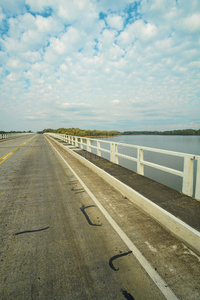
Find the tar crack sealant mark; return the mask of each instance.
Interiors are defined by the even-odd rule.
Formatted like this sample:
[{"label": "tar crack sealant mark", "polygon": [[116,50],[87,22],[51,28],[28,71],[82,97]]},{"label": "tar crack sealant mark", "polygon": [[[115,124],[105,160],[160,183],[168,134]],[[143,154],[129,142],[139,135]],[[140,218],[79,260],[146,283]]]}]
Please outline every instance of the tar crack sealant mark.
[{"label": "tar crack sealant mark", "polygon": [[80,209],[84,215],[89,224],[89,225],[94,226],[103,226],[100,224],[96,224],[92,223],[88,215],[85,211],[85,209],[92,207],[97,207],[95,205],[85,206],[83,205]]},{"label": "tar crack sealant mark", "polygon": [[121,291],[124,296],[127,300],[135,300],[135,298],[129,293],[124,289],[121,289]]},{"label": "tar crack sealant mark", "polygon": [[116,269],[113,264],[113,261],[117,259],[118,258],[125,256],[133,252],[131,251],[130,251],[116,255],[111,258],[110,258],[109,262],[109,266],[115,271],[118,271],[120,269],[118,268]]}]

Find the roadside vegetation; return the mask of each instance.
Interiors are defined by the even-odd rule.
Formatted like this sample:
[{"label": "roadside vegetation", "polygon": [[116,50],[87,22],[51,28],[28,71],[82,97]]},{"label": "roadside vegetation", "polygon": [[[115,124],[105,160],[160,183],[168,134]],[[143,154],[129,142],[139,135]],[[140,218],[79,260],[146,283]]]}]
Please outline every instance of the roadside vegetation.
[{"label": "roadside vegetation", "polygon": [[182,130],[165,131],[161,132],[163,131],[126,131],[121,134],[125,135],[200,135],[200,129],[197,130],[193,129],[184,129]]},{"label": "roadside vegetation", "polygon": [[121,135],[121,133],[117,131],[113,131],[97,130],[85,130],[77,128],[66,128],[52,129],[48,128],[43,130],[43,133],[48,132],[58,133],[63,134],[76,136],[87,137],[103,137],[112,136]]},{"label": "roadside vegetation", "polygon": [[0,134],[14,133],[32,133],[32,131],[31,130],[27,131],[1,131],[0,129]]},{"label": "roadside vegetation", "polygon": [[122,132],[111,130],[113,131],[99,130],[87,130],[76,128],[61,128],[55,129],[47,128],[49,129],[44,129],[41,133],[49,132],[56,133],[71,135],[75,136],[88,137],[105,137],[121,135],[189,135],[196,136],[200,135],[200,129],[197,130],[193,129],[174,130],[172,131],[126,131]]}]

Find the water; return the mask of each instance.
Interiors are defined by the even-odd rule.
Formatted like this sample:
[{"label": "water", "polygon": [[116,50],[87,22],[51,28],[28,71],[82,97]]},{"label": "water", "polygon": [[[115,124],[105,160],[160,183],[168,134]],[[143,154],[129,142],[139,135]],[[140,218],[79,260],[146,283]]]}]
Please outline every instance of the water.
[{"label": "water", "polygon": [[[126,154],[133,157],[137,156],[136,150],[131,148],[126,147],[126,144],[130,144],[134,145],[147,147],[167,150],[196,155],[200,155],[200,136],[165,136],[157,135],[159,136],[149,135],[123,135],[113,137],[103,138],[103,140],[116,142],[121,143],[119,149],[119,153]],[[176,175],[171,174],[152,168],[153,167],[144,166],[144,175],[152,179],[170,187],[181,192],[182,190],[182,178]],[[144,160],[165,166],[170,168],[180,170],[178,171],[183,171],[183,158],[159,153],[155,153],[148,151],[144,151]],[[126,168],[130,169],[136,172],[137,168],[136,162],[130,161],[123,158],[119,158],[119,164]],[[102,156],[107,159],[109,159],[108,153],[102,153]],[[195,160],[194,169],[194,180],[196,177],[196,162]],[[109,145],[107,144],[102,145],[105,149],[109,149]],[[195,179],[193,188],[195,189]]]},{"label": "water", "polygon": [[119,143],[129,144],[154,148],[168,150],[185,153],[200,155],[200,136],[169,136],[155,135],[157,136],[151,135],[121,135],[123,136],[118,136],[106,138],[104,138],[105,140],[110,141],[121,142]]}]

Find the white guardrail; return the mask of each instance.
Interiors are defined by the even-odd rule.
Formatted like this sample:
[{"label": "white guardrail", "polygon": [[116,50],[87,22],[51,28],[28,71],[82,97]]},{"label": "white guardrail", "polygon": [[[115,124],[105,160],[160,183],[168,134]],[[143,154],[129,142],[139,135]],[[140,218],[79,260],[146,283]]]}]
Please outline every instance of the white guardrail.
[{"label": "white guardrail", "polygon": [[4,134],[0,133],[0,140],[5,139],[16,137],[29,134],[31,133],[2,133]]},{"label": "white guardrail", "polygon": [[[113,142],[109,141],[88,138],[68,135],[51,133],[46,133],[51,136],[62,140],[70,144],[85,150],[92,153],[92,149],[96,149],[97,155],[101,157],[103,152],[110,154],[109,155],[109,160],[115,164],[119,164],[119,157],[125,158],[125,159],[136,162],[137,166],[137,173],[144,176],[144,166],[148,166],[162,171],[182,177],[182,193],[191,197],[194,195],[194,199],[200,200],[200,156],[190,154],[171,151],[159,149],[140,146],[128,144],[124,144],[123,146],[136,149],[136,157],[135,157],[120,153],[119,152],[120,147],[122,147],[122,143]],[[183,157],[183,171],[181,171],[158,164],[153,163],[144,159],[144,151],[149,151],[151,152],[164,154],[176,157]],[[196,173],[194,177],[194,164],[194,163],[196,160]],[[108,149],[102,147],[102,144],[108,144]],[[194,183],[194,179],[195,177],[195,185]],[[195,190],[193,190],[195,186]]]}]

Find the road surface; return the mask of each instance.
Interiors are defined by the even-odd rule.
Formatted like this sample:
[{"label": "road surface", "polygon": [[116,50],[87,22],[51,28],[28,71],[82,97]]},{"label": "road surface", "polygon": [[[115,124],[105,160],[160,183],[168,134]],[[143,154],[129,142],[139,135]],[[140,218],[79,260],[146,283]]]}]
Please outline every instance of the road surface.
[{"label": "road surface", "polygon": [[[0,295],[0,299],[137,299],[199,299],[200,294],[199,287],[199,256],[167,232],[159,225],[101,179],[63,150],[53,141],[42,135],[35,134],[0,143]],[[143,261],[153,269],[148,272],[138,260],[125,242],[128,237],[149,262]],[[101,203],[106,213],[100,210],[95,199]],[[114,221],[118,224],[121,233],[117,232]],[[81,184],[79,177],[84,181],[85,185]],[[154,278],[154,270],[159,277]]]}]

